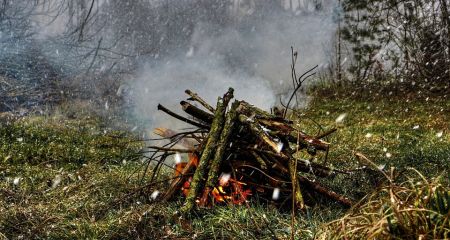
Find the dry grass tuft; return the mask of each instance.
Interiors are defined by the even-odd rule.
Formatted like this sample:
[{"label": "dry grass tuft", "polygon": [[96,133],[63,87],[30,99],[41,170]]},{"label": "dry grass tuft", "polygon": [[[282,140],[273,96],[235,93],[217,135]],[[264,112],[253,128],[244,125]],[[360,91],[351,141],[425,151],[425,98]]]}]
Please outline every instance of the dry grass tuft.
[{"label": "dry grass tuft", "polygon": [[326,224],[319,233],[317,239],[446,239],[450,238],[450,187],[442,183],[442,179],[438,178],[428,182],[420,173],[415,170],[409,170],[420,177],[410,178],[406,181],[400,184],[390,183],[383,186],[377,191],[364,199],[347,214],[341,218]]}]

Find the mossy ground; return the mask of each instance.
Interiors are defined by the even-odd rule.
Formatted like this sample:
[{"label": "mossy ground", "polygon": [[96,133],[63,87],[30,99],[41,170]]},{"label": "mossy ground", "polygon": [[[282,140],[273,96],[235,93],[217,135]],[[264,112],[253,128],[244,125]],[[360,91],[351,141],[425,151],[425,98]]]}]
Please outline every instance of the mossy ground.
[{"label": "mossy ground", "polygon": [[[179,218],[176,214],[183,202],[179,201],[164,204],[152,202],[150,194],[158,188],[141,185],[142,159],[139,152],[145,144],[126,131],[114,131],[107,128],[105,121],[93,116],[85,116],[73,119],[61,116],[27,117],[11,122],[2,121],[0,131],[0,238],[14,239],[18,238],[69,239],[156,239],[164,237],[170,239],[190,238],[203,239],[287,239],[290,235],[290,213],[279,211],[269,204],[254,202],[247,206],[236,206],[220,207],[198,213],[190,219]],[[384,97],[369,99],[316,94],[307,109],[302,110],[292,115],[307,132],[313,135],[319,132],[318,124],[326,128],[339,127],[338,131],[327,139],[332,145],[327,161],[337,168],[348,169],[362,167],[352,152],[361,152],[378,165],[387,169],[394,167],[400,170],[409,167],[416,168],[427,177],[448,176],[450,157],[450,99],[441,97],[424,99],[395,97]],[[347,210],[329,202],[324,202],[297,215],[295,232],[298,239],[314,238],[322,225],[343,215]],[[348,176],[338,176],[324,183],[339,192],[357,199],[372,191],[375,183],[367,174]],[[336,118],[345,112],[346,116],[342,122],[336,123]],[[444,177],[444,184],[448,184],[448,178]]]}]

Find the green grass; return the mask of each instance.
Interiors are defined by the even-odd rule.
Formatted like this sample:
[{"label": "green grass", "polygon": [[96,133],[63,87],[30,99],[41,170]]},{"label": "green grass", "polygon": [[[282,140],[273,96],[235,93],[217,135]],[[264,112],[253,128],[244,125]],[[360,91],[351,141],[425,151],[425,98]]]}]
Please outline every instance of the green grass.
[{"label": "green grass", "polygon": [[410,178],[405,182],[396,184],[392,183],[381,187],[369,195],[361,202],[359,206],[353,208],[344,216],[327,224],[321,229],[317,239],[362,239],[366,238],[373,239],[446,239],[450,238],[450,190],[448,186],[442,185],[442,178],[436,178],[428,180],[415,170],[409,170],[415,173],[416,178]]},{"label": "green grass", "polygon": [[[290,235],[290,213],[279,211],[269,204],[254,202],[247,206],[225,206],[199,212],[190,219],[180,218],[177,213],[182,204],[181,200],[169,203],[155,203],[148,197],[154,190],[164,190],[165,185],[141,187],[142,165],[139,153],[143,143],[136,140],[129,132],[109,130],[104,121],[94,117],[83,116],[78,119],[60,117],[27,117],[17,121],[1,123],[0,134],[0,240],[3,236],[9,239],[23,238],[54,239],[158,239],[164,237],[171,239],[274,239],[287,239]],[[349,97],[315,95],[308,108],[300,111],[293,116],[307,133],[314,135],[320,131],[317,123],[327,129],[337,126],[339,130],[327,139],[332,145],[327,162],[337,168],[352,169],[362,166],[352,152],[361,152],[376,164],[387,170],[394,166],[399,171],[408,167],[415,167],[428,178],[442,176],[442,186],[448,187],[448,180],[450,156],[450,100],[446,98],[412,99],[408,101],[397,98],[360,99]],[[323,224],[344,217],[347,210],[329,202],[323,202],[297,215],[295,232],[297,239],[311,239],[328,226]],[[376,171],[368,172],[361,171],[349,176],[339,176],[322,182],[339,192],[357,200],[374,190],[380,179]],[[335,123],[336,118],[343,113],[348,114],[342,123]],[[407,177],[415,174],[407,171]]]},{"label": "green grass", "polygon": [[0,233],[9,238],[51,238],[55,239],[98,238],[116,230],[116,219],[124,214],[123,206],[130,206],[140,199],[131,200],[125,195],[140,185],[136,177],[130,177],[141,165],[136,161],[140,156],[138,152],[143,144],[125,133],[100,129],[98,119],[69,120],[58,118],[33,117],[20,120],[16,122],[2,124],[0,131],[0,204]]},{"label": "green grass", "polygon": [[[328,98],[317,95],[312,101],[307,109],[296,114],[295,118],[299,119],[300,125],[305,127],[306,131],[312,134],[319,133],[320,129],[318,124],[327,129],[337,127],[338,131],[326,139],[331,143],[331,149],[328,156],[329,162],[338,168],[351,169],[362,167],[360,163],[353,153],[358,152],[363,153],[376,164],[386,170],[394,167],[400,171],[409,167],[413,167],[428,177],[450,174],[450,99],[436,99],[425,101],[418,100],[409,102],[399,99],[388,99],[366,100],[347,98]],[[371,179],[362,180],[360,176],[354,177],[339,176],[330,183],[334,189],[359,198],[368,193],[374,187],[367,183]],[[342,114],[347,114],[342,123],[336,123],[336,118]]]}]

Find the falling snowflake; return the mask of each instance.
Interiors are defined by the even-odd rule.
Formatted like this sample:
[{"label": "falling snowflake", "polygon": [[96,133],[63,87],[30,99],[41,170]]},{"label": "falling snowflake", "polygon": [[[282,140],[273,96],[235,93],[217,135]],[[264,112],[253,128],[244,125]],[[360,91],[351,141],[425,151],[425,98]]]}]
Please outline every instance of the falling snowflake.
[{"label": "falling snowflake", "polygon": [[368,133],[364,136],[367,138],[371,138],[373,135],[370,133]]},{"label": "falling snowflake", "polygon": [[412,128],[415,130],[419,129],[420,126],[418,125],[416,125]]},{"label": "falling snowflake", "polygon": [[443,135],[443,131],[441,131],[437,133],[436,136],[437,138],[441,138]]},{"label": "falling snowflake", "polygon": [[194,48],[192,45],[187,52],[186,54],[186,58],[187,56],[188,58],[193,56],[194,54]]},{"label": "falling snowflake", "polygon": [[174,155],[175,164],[176,163],[177,164],[181,163],[181,154],[177,153]]},{"label": "falling snowflake", "polygon": [[335,122],[338,124],[343,122],[347,115],[346,113],[342,113],[344,114],[340,114],[336,119]]},{"label": "falling snowflake", "polygon": [[18,185],[19,185],[21,178],[22,177],[16,177],[15,179],[14,177],[13,184],[17,186]]},{"label": "falling snowflake", "polygon": [[277,153],[280,153],[282,151],[284,144],[282,142],[278,142],[276,148]]},{"label": "falling snowflake", "polygon": [[275,188],[273,191],[272,198],[274,200],[278,200],[279,198],[280,193],[280,189],[279,188]]},{"label": "falling snowflake", "polygon": [[225,186],[228,182],[231,176],[229,173],[222,173],[219,179],[219,182],[220,186]]},{"label": "falling snowflake", "polygon": [[158,196],[160,192],[157,190],[156,190],[151,194],[150,198],[151,196],[151,199],[155,200]]},{"label": "falling snowflake", "polygon": [[56,175],[52,182],[52,184],[51,188],[55,188],[61,183],[62,179],[61,175],[57,174],[59,175]]}]

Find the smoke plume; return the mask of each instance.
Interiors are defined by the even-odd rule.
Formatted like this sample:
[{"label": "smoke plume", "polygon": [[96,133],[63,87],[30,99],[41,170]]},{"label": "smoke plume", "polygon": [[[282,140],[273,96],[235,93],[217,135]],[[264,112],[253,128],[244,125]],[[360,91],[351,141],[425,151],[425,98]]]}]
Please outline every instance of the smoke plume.
[{"label": "smoke plume", "polygon": [[163,124],[168,118],[162,117],[163,113],[156,113],[156,105],[160,103],[172,109],[179,109],[178,102],[186,97],[183,93],[185,89],[190,89],[202,96],[213,105],[217,102],[217,97],[224,93],[229,87],[235,88],[235,94],[237,99],[245,100],[266,110],[275,105],[292,90],[291,69],[291,46],[298,51],[297,71],[302,72],[316,65],[325,67],[329,60],[330,45],[335,29],[335,25],[332,20],[332,8],[314,11],[309,8],[302,12],[298,5],[296,12],[291,12],[284,9],[276,9],[265,12],[263,16],[256,16],[249,14],[228,25],[222,25],[214,24],[203,21],[197,22],[189,42],[178,46],[174,50],[175,54],[168,58],[155,58],[147,61],[142,67],[140,73],[133,83],[135,108],[135,116],[142,116],[154,124]]}]

